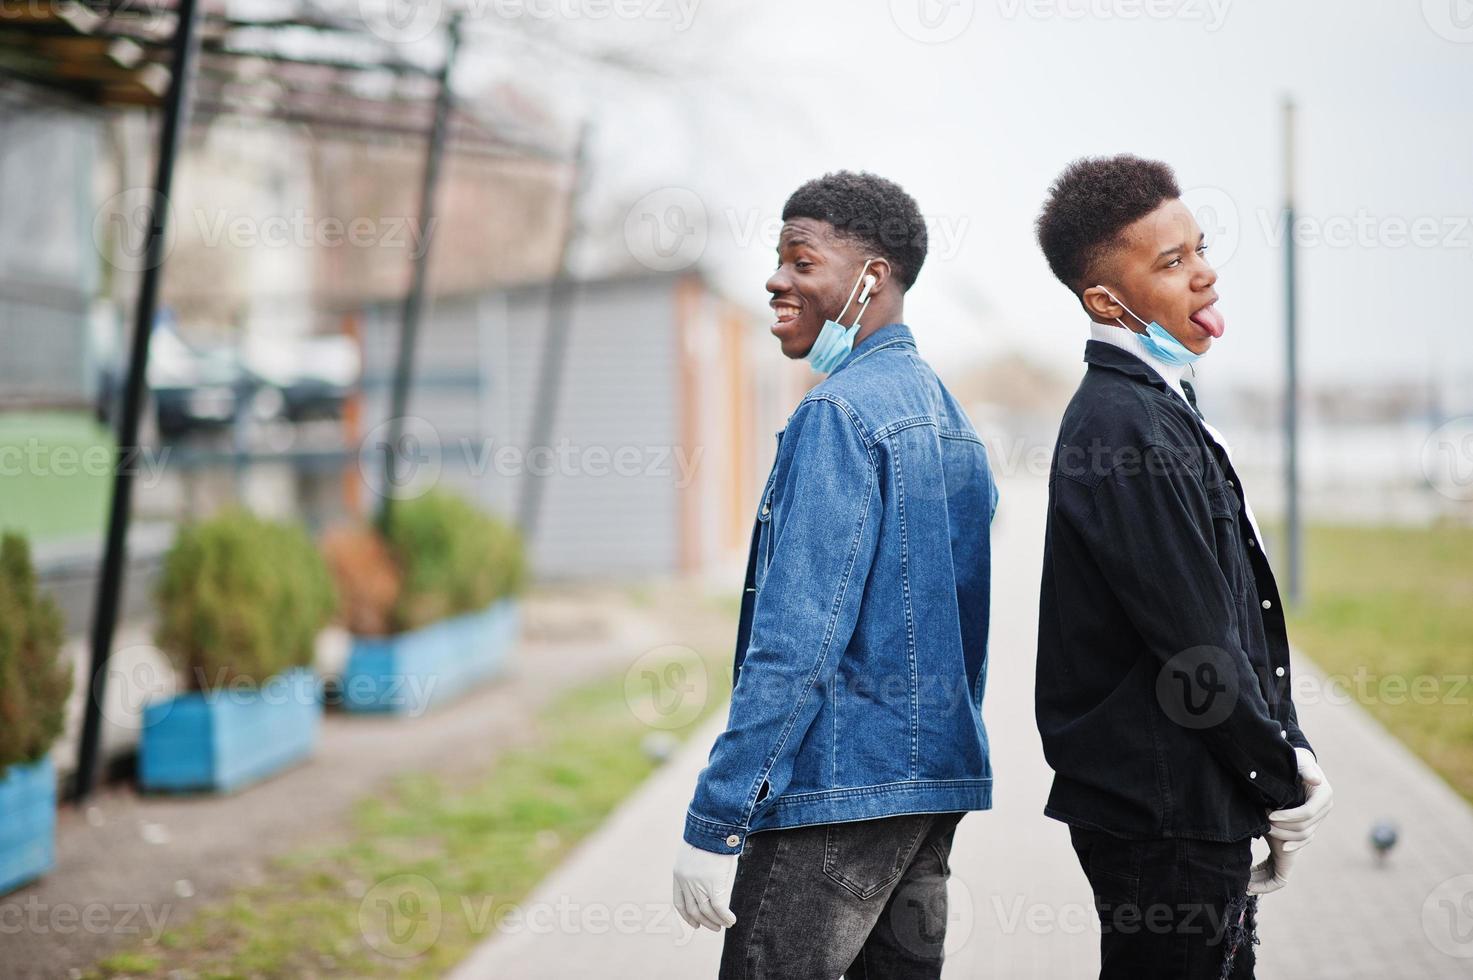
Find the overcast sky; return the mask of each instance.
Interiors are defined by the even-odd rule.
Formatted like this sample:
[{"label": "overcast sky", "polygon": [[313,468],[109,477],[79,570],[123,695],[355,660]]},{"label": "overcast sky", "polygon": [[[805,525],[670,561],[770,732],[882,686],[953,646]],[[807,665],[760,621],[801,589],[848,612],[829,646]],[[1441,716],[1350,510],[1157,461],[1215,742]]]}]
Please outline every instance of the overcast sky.
[{"label": "overcast sky", "polygon": [[1439,377],[1460,388],[1473,382],[1473,342],[1463,294],[1473,262],[1473,9],[1468,0],[1299,0],[741,0],[618,0],[639,17],[588,16],[596,0],[545,0],[578,13],[556,26],[596,44],[622,43],[670,77],[652,81],[500,69],[486,56],[474,75],[512,71],[575,114],[590,110],[597,120],[595,206],[638,202],[625,224],[630,249],[645,264],[701,262],[730,294],[761,309],[781,202],[796,185],[831,168],[870,169],[905,185],[931,220],[932,255],[907,303],[907,318],[932,357],[983,356],[1013,349],[1075,369],[1087,324],[1073,297],[1052,279],[1032,237],[1032,222],[1050,180],[1073,157],[1129,151],[1172,163],[1212,245],[1228,328],[1202,369],[1235,382],[1282,372],[1282,97],[1291,93],[1299,107],[1302,356],[1310,382]]}]

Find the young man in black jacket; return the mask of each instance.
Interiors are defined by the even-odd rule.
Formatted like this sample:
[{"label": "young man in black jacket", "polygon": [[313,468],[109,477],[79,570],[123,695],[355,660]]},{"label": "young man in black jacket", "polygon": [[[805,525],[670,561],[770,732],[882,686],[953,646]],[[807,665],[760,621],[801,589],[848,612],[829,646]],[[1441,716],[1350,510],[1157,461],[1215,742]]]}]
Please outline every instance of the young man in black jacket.
[{"label": "young man in black jacket", "polygon": [[[1102,928],[1101,978],[1252,978],[1256,896],[1283,887],[1294,852],[1308,841],[1330,805],[1330,789],[1297,719],[1290,691],[1289,651],[1281,602],[1259,533],[1222,436],[1201,417],[1186,372],[1225,332],[1204,237],[1166,165],[1129,156],[1076,161],[1055,181],[1037,224],[1039,242],[1054,274],[1078,297],[1090,319],[1086,373],[1063,418],[1052,462],[1040,606],[1036,693],[1036,718],[1055,778],[1045,813],[1070,825],[1073,845],[1092,889]],[[1251,838],[1267,835],[1271,856],[1252,868]]]}]

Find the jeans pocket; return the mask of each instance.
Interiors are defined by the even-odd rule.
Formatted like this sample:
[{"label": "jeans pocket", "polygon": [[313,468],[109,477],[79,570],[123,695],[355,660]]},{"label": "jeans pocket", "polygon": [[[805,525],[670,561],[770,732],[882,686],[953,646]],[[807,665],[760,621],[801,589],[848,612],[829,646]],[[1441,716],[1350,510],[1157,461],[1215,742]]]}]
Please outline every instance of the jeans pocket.
[{"label": "jeans pocket", "polygon": [[[937,858],[939,874],[944,878],[949,878],[951,871],[950,859],[956,826],[964,814],[941,814],[936,817],[937,824],[931,832],[927,845]],[[950,825],[944,833],[937,833],[937,828],[943,825],[943,820]]]},{"label": "jeans pocket", "polygon": [[1092,889],[1097,907],[1103,917],[1107,912],[1136,906],[1139,899],[1141,875],[1142,847],[1137,841],[1116,840],[1097,844],[1090,849],[1086,874]]},{"label": "jeans pocket", "polygon": [[823,869],[825,875],[863,901],[871,898],[897,881],[909,863],[919,838],[929,823],[929,814],[920,814],[832,824],[827,825]]}]

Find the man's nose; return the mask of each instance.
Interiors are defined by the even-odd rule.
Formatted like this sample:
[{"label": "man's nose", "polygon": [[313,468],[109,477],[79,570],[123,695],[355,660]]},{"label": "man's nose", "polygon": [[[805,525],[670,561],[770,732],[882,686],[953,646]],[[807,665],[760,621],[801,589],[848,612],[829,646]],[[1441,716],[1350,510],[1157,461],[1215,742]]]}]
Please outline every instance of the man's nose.
[{"label": "man's nose", "polygon": [[1206,259],[1203,259],[1197,279],[1196,288],[1200,290],[1208,289],[1213,287],[1218,279],[1218,275],[1215,269]]},{"label": "man's nose", "polygon": [[778,268],[768,279],[765,286],[766,290],[771,294],[776,295],[789,291],[790,287],[790,283],[789,278],[782,268]]}]

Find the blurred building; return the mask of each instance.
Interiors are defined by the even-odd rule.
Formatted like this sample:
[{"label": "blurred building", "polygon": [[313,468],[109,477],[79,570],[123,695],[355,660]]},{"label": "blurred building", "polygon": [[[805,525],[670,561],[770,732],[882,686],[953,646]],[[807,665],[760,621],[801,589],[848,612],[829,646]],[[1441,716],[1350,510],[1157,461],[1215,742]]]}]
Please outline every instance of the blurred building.
[{"label": "blurred building", "polygon": [[0,403],[0,407],[74,407],[85,402],[90,390],[93,360],[89,337],[90,308],[99,283],[99,264],[92,244],[94,159],[102,142],[103,126],[95,114],[56,106],[25,85],[13,84],[0,90],[0,212],[4,222],[0,240]]},{"label": "blurred building", "polygon": [[[421,329],[409,413],[415,420],[409,427],[441,472],[436,485],[451,487],[510,517],[527,508],[527,494],[542,494],[530,550],[536,575],[557,578],[729,573],[744,561],[757,495],[773,461],[777,432],[814,377],[803,364],[786,361],[757,316],[716,294],[699,272],[628,276],[578,282],[571,287],[568,327],[555,403],[542,404],[552,287],[526,286],[500,291],[439,296]],[[370,307],[364,318],[365,404],[363,425],[370,451],[388,411],[389,378],[397,344],[400,310],[396,305]],[[538,415],[549,411],[545,440],[539,440]]]}]

